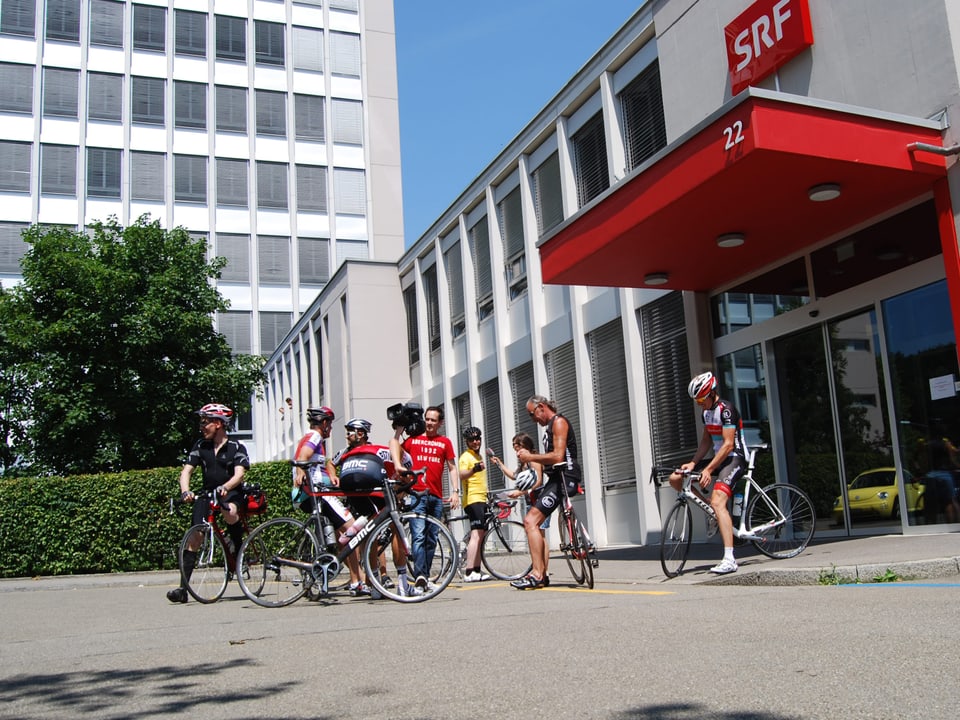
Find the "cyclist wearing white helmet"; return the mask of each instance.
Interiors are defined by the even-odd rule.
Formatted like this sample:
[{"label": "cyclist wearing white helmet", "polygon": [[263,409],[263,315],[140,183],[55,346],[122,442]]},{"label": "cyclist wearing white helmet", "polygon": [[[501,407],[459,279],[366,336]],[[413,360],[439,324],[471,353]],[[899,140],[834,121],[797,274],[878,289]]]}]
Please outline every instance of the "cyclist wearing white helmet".
[{"label": "cyclist wearing white helmet", "polygon": [[[681,489],[683,471],[700,471],[700,485],[705,491],[710,485],[711,480],[716,476],[710,498],[710,503],[717,515],[717,524],[724,546],[724,556],[722,561],[710,570],[716,574],[729,574],[739,569],[734,556],[733,537],[733,524],[728,508],[728,501],[733,495],[734,487],[746,468],[746,451],[740,414],[731,403],[719,397],[717,379],[710,371],[694,376],[688,386],[688,394],[701,407],[704,427],[700,443],[691,461],[683,465],[669,477],[670,485],[677,490]],[[706,457],[712,451],[712,456]]]},{"label": "cyclist wearing white helmet", "polygon": [[[228,439],[227,433],[234,416],[233,410],[221,403],[208,403],[195,413],[200,416],[200,438],[194,444],[182,469],[179,481],[182,500],[194,503],[192,524],[202,523],[206,519],[209,509],[209,500],[194,501],[194,496],[190,489],[190,479],[194,470],[199,465],[202,469],[204,490],[216,489],[220,499],[219,508],[227,526],[226,530],[235,550],[239,549],[243,539],[243,528],[238,510],[242,506],[243,494],[241,487],[244,475],[249,466],[249,458],[247,450],[243,444]],[[185,566],[182,570],[183,577],[189,578],[192,573],[201,538],[197,538],[197,547],[188,548],[183,554]],[[184,604],[187,600],[187,590],[182,586],[166,593],[169,601]]]}]

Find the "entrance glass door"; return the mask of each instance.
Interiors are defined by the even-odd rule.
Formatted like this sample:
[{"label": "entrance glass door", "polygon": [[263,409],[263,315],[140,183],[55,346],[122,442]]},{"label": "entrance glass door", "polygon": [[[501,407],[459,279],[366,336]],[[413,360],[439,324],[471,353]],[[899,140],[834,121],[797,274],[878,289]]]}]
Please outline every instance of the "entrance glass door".
[{"label": "entrance glass door", "polygon": [[896,471],[894,466],[875,312],[870,310],[816,326],[773,342],[781,398],[782,422],[788,477],[811,496],[818,516],[818,531],[869,528],[871,532],[900,529]]}]

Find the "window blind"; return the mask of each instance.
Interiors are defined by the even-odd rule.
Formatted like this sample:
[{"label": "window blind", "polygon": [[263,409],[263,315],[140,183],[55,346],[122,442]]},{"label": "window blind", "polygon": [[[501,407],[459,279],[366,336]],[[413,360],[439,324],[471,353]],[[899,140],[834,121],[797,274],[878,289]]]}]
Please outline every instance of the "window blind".
[{"label": "window blind", "polygon": [[318,29],[299,27],[292,27],[292,34],[294,61],[294,69],[315,72],[323,72],[323,31]]},{"label": "window blind", "polygon": [[87,147],[87,192],[90,196],[114,198],[120,199],[121,195],[121,173],[122,151],[118,149]]},{"label": "window blind", "polygon": [[174,188],[176,201],[205,203],[207,198],[207,160],[206,156],[174,155]]},{"label": "window blind", "polygon": [[31,159],[32,143],[0,141],[0,191],[29,193],[31,189]]},{"label": "window blind", "polygon": [[574,147],[575,165],[579,207],[582,207],[609,188],[609,176],[603,118],[602,113],[598,112],[595,116],[586,122],[572,137]]},{"label": "window blind", "polygon": [[229,234],[217,233],[216,238],[216,255],[225,258],[227,262],[221,271],[220,280],[226,282],[235,282],[250,283],[250,236],[243,234]]},{"label": "window blind", "polygon": [[264,162],[258,161],[256,165],[257,177],[257,208],[288,208],[288,192],[287,163]]},{"label": "window blind", "polygon": [[325,141],[324,103],[324,97],[298,94],[294,96],[295,110],[295,132],[297,140]]},{"label": "window blind", "polygon": [[558,153],[556,151],[533,172],[533,191],[536,210],[539,236],[542,236],[562,222],[564,217],[563,210],[561,179]]},{"label": "window blind", "polygon": [[632,429],[622,325],[620,317],[587,334],[591,361],[593,391],[595,399],[596,427],[600,429],[597,440],[600,459],[601,480],[605,484],[636,478]]},{"label": "window blind", "polygon": [[654,61],[622,90],[619,97],[623,118],[628,170],[632,170],[666,145],[665,121],[658,60]]},{"label": "window blind", "polygon": [[247,132],[247,90],[243,88],[226,86],[216,86],[216,131],[239,132]]},{"label": "window blind", "polygon": [[91,72],[87,74],[88,84],[88,119],[118,123],[122,122],[123,90],[123,75],[117,75]]},{"label": "window blind", "polygon": [[334,211],[338,214],[347,214],[364,215],[366,211],[366,198],[365,175],[363,170],[336,168],[334,172]]},{"label": "window blind", "polygon": [[111,0],[92,0],[90,10],[89,43],[93,45],[123,48],[124,15],[124,3]]},{"label": "window blind", "polygon": [[9,63],[0,63],[0,111],[14,113],[20,113],[31,114],[33,109],[34,66]]},{"label": "window blind", "polygon": [[216,162],[217,204],[248,207],[248,161],[244,160],[217,158]]},{"label": "window blind", "polygon": [[304,285],[324,285],[329,279],[330,271],[329,267],[330,263],[329,239],[323,238],[301,238],[297,238],[300,283]]},{"label": "window blind", "polygon": [[257,241],[258,247],[259,281],[264,284],[275,284],[290,285],[290,238],[278,236],[257,235]]},{"label": "window blind", "polygon": [[321,166],[296,165],[297,194],[297,209],[301,211],[327,212],[327,167]]},{"label": "window blind", "polygon": [[163,202],[165,198],[165,156],[161,153],[152,153],[132,151],[130,154],[131,198],[137,200],[158,201]]},{"label": "window blind", "polygon": [[43,116],[78,118],[78,108],[79,71],[75,70],[44,67],[43,72]]}]

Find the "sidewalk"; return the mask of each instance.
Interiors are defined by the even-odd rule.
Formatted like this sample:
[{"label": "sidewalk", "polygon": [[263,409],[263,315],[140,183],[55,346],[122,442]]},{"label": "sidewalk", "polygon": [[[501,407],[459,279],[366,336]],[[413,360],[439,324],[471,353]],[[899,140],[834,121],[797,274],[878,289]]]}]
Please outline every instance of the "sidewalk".
[{"label": "sidewalk", "polygon": [[[868,582],[890,570],[903,579],[960,578],[960,533],[955,533],[904,536],[896,535],[828,539],[813,543],[797,557],[784,560],[774,560],[760,554],[749,544],[736,549],[740,571],[731,575],[718,577],[709,573],[709,568],[718,562],[723,553],[720,544],[693,544],[683,575],[671,580],[664,576],[659,560],[659,545],[612,548],[598,551],[600,565],[596,572],[597,583],[634,584],[660,584],[817,585],[822,574],[835,574],[850,581]],[[0,593],[35,590],[64,590],[88,587],[175,586],[180,581],[176,571],[149,572],[0,579]],[[562,557],[554,553],[551,559],[551,572],[560,579],[568,572]]]}]

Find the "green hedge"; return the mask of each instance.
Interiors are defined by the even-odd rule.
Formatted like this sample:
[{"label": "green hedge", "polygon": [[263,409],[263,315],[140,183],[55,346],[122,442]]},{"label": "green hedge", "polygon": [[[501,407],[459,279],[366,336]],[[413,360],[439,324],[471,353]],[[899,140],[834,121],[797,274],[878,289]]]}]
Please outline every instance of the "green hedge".
[{"label": "green hedge", "polygon": [[[0,479],[0,577],[15,577],[173,569],[177,567],[176,551],[191,518],[190,506],[185,506],[179,516],[169,514],[169,498],[179,495],[179,467],[143,471],[66,477]],[[262,485],[268,496],[268,512],[251,520],[252,525],[270,517],[290,515],[290,465],[285,462],[254,463],[246,475],[247,481]],[[193,486],[198,487],[199,479],[195,473]]]}]

